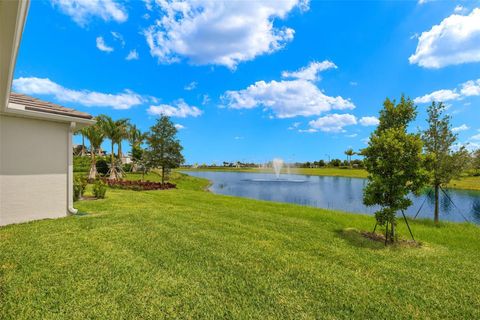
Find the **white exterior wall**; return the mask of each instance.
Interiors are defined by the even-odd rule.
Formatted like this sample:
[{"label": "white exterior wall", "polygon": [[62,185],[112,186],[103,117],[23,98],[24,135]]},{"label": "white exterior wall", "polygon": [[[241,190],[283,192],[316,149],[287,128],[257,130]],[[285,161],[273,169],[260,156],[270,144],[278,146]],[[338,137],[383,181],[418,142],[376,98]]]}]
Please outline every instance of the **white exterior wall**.
[{"label": "white exterior wall", "polygon": [[69,123],[64,123],[8,116],[0,113],[0,225],[22,222],[39,219],[63,217],[67,215],[68,202],[67,197],[68,184],[67,175],[69,168],[68,154],[69,150]]}]

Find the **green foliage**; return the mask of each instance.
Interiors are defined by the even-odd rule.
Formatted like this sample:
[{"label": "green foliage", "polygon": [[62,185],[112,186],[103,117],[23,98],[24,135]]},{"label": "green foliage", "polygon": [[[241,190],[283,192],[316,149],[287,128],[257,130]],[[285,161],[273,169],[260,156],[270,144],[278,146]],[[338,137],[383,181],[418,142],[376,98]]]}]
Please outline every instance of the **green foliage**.
[{"label": "green foliage", "polygon": [[477,176],[480,176],[480,149],[477,149],[472,155],[472,166],[475,172],[476,177]]},{"label": "green foliage", "polygon": [[91,161],[90,157],[82,156],[74,156],[73,159],[73,172],[81,172],[85,173],[89,172]]},{"label": "green foliage", "polygon": [[130,172],[132,168],[132,164],[130,163],[127,163],[123,164],[123,171],[126,172]]},{"label": "green foliage", "polygon": [[445,110],[443,103],[437,103],[433,102],[427,109],[428,115],[427,121],[429,126],[422,134],[426,156],[425,166],[430,176],[430,185],[434,188],[435,198],[435,202],[434,219],[437,224],[439,220],[439,188],[448,184],[451,180],[459,177],[467,166],[469,159],[469,155],[466,149],[462,147],[457,151],[452,150],[458,136],[451,131],[450,116],[444,114]]},{"label": "green foliage", "polygon": [[96,161],[96,165],[98,173],[104,176],[105,175],[107,175],[109,168],[108,162],[107,162],[103,156]]},{"label": "green foliage", "polygon": [[73,187],[73,200],[76,201],[82,198],[84,194],[86,187],[88,183],[87,178],[83,175],[76,175],[74,176]]},{"label": "green foliage", "polygon": [[380,113],[380,123],[377,129],[371,135],[368,147],[361,152],[365,157],[364,163],[369,174],[368,183],[364,190],[364,203],[368,206],[377,205],[381,207],[375,214],[378,225],[384,225],[389,224],[391,229],[387,231],[387,236],[391,241],[395,241],[396,214],[400,211],[407,209],[413,202],[406,196],[410,193],[418,194],[425,184],[427,177],[423,168],[422,141],[419,135],[407,133],[407,125],[416,117],[416,108],[411,100],[402,96],[399,103],[385,99],[384,108]]},{"label": "green foliage", "polygon": [[157,121],[155,125],[150,128],[150,132],[147,138],[148,148],[145,154],[146,159],[144,165],[150,168],[162,168],[162,183],[165,182],[166,176],[171,169],[179,166],[184,162],[184,158],[181,152],[183,148],[180,144],[180,142],[176,137],[177,130],[174,125],[167,116],[162,115]]},{"label": "green foliage", "polygon": [[95,179],[97,175],[97,170],[96,163],[97,165],[96,156],[96,152],[100,147],[105,137],[103,130],[98,122],[91,126],[87,127],[82,130],[83,135],[90,141],[90,153],[91,158],[89,174],[88,178],[91,180]]},{"label": "green foliage", "polygon": [[98,199],[104,199],[106,194],[107,188],[106,184],[102,181],[101,180],[97,180],[94,184],[92,190],[94,196]]}]

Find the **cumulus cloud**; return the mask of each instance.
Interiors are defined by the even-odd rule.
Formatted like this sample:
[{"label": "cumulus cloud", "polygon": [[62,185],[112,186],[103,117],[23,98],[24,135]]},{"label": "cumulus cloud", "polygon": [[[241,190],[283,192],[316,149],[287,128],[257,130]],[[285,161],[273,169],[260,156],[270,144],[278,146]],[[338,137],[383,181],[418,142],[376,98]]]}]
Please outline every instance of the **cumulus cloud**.
[{"label": "cumulus cloud", "polygon": [[186,127],[182,125],[177,123],[177,124],[174,125],[174,126],[177,130],[181,130],[185,128]]},{"label": "cumulus cloud", "polygon": [[96,45],[99,50],[105,52],[110,52],[114,51],[114,48],[107,45],[105,42],[103,37],[100,36],[96,38]]},{"label": "cumulus cloud", "polygon": [[344,132],[344,127],[357,124],[357,120],[355,116],[350,114],[331,114],[325,116],[309,122],[311,129],[318,130],[324,132],[329,132],[333,133]]},{"label": "cumulus cloud", "polygon": [[453,14],[445,19],[439,24],[434,26],[428,31],[423,32],[418,39],[418,43],[415,54],[409,56],[409,62],[427,68],[441,68],[450,65],[454,65],[475,62],[480,62],[480,8],[476,8],[468,15]]},{"label": "cumulus cloud", "polygon": [[337,66],[333,62],[326,60],[322,62],[313,61],[309,65],[298,70],[293,72],[286,71],[282,72],[282,77],[287,78],[291,78],[312,81],[319,80],[318,73],[328,69],[335,68],[336,70]]},{"label": "cumulus cloud", "polygon": [[172,104],[163,104],[156,106],[153,105],[148,108],[147,112],[151,115],[163,115],[171,117],[175,117],[184,118],[191,116],[192,117],[196,117],[201,115],[202,111],[198,108],[194,106],[189,106],[183,99],[179,99]]},{"label": "cumulus cloud", "polygon": [[376,126],[379,124],[379,120],[377,117],[373,116],[368,116],[360,118],[359,123],[363,126]]},{"label": "cumulus cloud", "polygon": [[105,21],[113,21],[121,23],[126,21],[128,17],[128,14],[124,6],[117,2],[112,0],[98,0],[94,1],[90,0],[52,0],[53,6],[58,8],[63,13],[69,16],[79,25],[83,27],[93,18],[97,17]]},{"label": "cumulus cloud", "polygon": [[134,50],[131,50],[128,54],[125,59],[128,60],[137,60],[139,59],[139,55],[136,49],[132,49]]},{"label": "cumulus cloud", "polygon": [[480,96],[480,79],[467,81],[460,85],[460,88],[450,89],[446,89],[438,90],[420,97],[415,98],[414,101],[416,103],[429,103],[433,101],[443,102],[453,100],[460,100],[472,96]]},{"label": "cumulus cloud", "polygon": [[196,88],[198,83],[195,81],[193,81],[191,82],[184,87],[184,90],[190,91],[195,89]]},{"label": "cumulus cloud", "polygon": [[216,1],[202,0],[188,2],[175,0],[148,2],[151,9],[160,13],[160,17],[156,19],[154,24],[143,31],[152,56],[157,58],[160,63],[173,63],[185,58],[194,64],[203,65],[208,64],[221,65],[233,69],[242,61],[249,61],[260,55],[272,53],[284,47],[294,36],[294,30],[284,26],[277,26],[278,21],[286,18],[293,9],[308,10],[308,0],[258,1],[236,1],[220,0]]},{"label": "cumulus cloud", "polygon": [[[272,112],[275,117],[280,118],[289,118],[299,116],[312,116],[335,110],[355,109],[355,105],[348,99],[345,99],[340,96],[334,97],[324,94],[313,81],[296,78],[292,80],[270,81],[271,82],[258,81],[242,90],[234,91],[230,90],[225,92],[222,99],[227,107],[235,109],[250,109],[260,107]],[[309,68],[307,67],[299,70],[304,78],[306,73],[301,73]],[[314,78],[316,77],[317,70]]]},{"label": "cumulus cloud", "polygon": [[110,107],[114,109],[128,109],[134,106],[144,103],[145,99],[141,96],[129,90],[125,90],[124,92],[115,94],[104,93],[87,90],[74,90],[66,88],[54,82],[47,78],[25,77],[14,79],[13,84],[13,89],[17,92],[36,95],[50,95],[59,101],[64,102],[77,103],[77,104],[89,107]]},{"label": "cumulus cloud", "polygon": [[469,139],[475,141],[480,141],[480,134],[477,134],[473,136]]},{"label": "cumulus cloud", "polygon": [[454,132],[458,132],[465,131],[471,129],[465,124],[463,124],[457,127],[452,128],[453,133]]}]

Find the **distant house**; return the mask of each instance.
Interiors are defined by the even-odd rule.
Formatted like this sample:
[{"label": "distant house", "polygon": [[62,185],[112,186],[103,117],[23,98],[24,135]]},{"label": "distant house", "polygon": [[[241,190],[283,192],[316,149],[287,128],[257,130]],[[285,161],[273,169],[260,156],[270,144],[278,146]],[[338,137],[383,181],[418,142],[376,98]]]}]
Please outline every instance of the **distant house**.
[{"label": "distant house", "polygon": [[17,53],[28,9],[28,1],[0,1],[0,225],[5,225],[39,219],[61,217],[77,212],[73,207],[72,135],[74,131],[94,123],[92,115],[24,95],[11,92],[11,85]]}]

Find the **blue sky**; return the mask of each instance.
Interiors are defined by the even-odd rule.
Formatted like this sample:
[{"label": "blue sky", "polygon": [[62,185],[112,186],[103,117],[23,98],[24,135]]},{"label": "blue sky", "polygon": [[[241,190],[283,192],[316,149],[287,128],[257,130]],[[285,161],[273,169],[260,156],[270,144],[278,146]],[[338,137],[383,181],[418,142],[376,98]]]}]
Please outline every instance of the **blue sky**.
[{"label": "blue sky", "polygon": [[256,2],[246,1],[227,2],[198,0],[186,3],[175,1],[54,1],[32,1],[15,70],[14,90],[94,114],[106,113],[115,118],[127,117],[145,131],[160,113],[171,115],[173,122],[181,126],[178,135],[184,146],[184,154],[188,163],[207,163],[237,160],[263,162],[280,156],[289,161],[308,161],[338,157],[344,159],[343,151],[350,147],[360,150],[375,127],[376,119],[385,97],[398,98],[404,93],[417,101],[419,116],[412,129],[425,127],[425,108],[432,99],[445,101],[461,142],[473,148],[480,146],[480,1],[404,1],[334,2],[289,0]]}]

